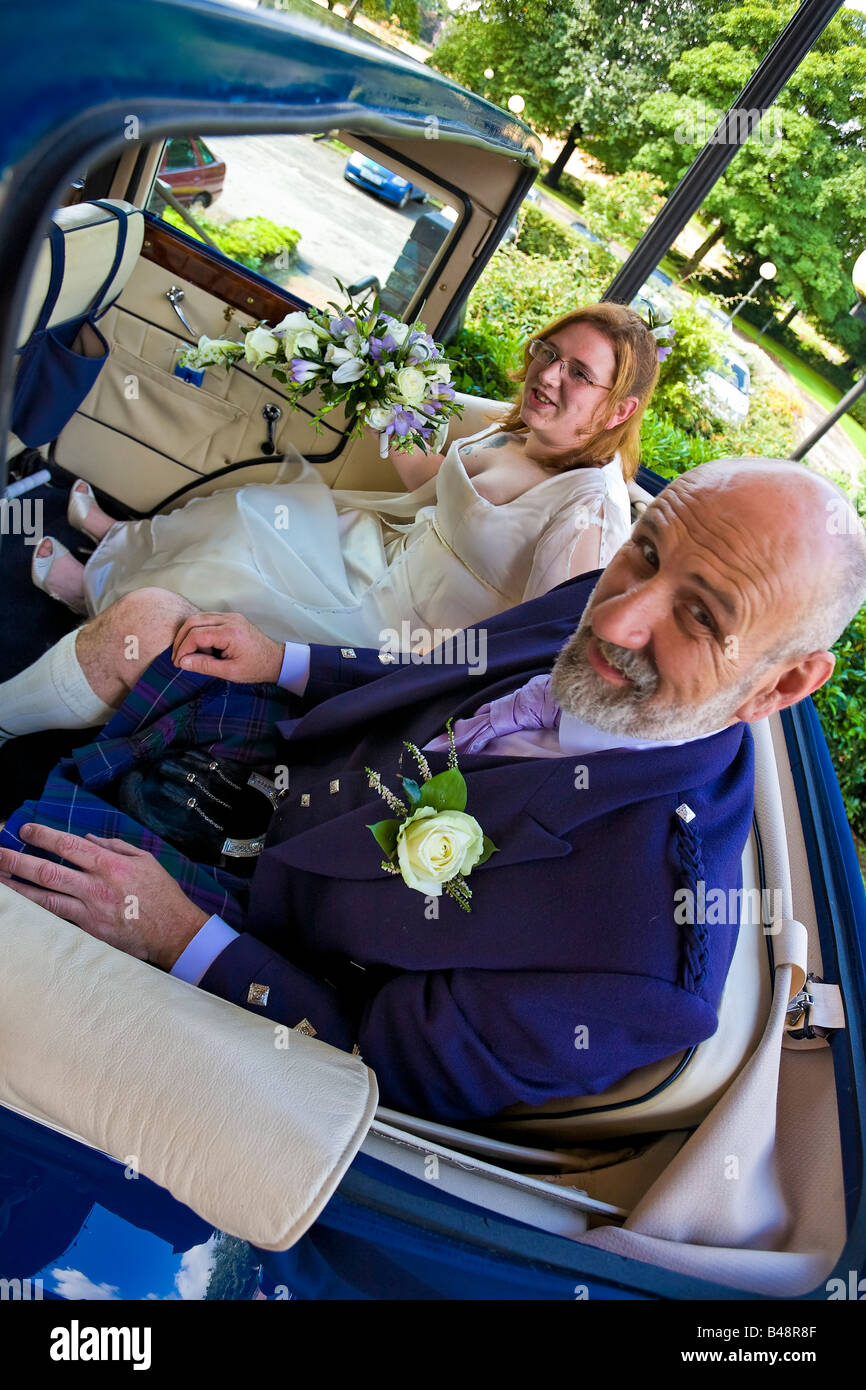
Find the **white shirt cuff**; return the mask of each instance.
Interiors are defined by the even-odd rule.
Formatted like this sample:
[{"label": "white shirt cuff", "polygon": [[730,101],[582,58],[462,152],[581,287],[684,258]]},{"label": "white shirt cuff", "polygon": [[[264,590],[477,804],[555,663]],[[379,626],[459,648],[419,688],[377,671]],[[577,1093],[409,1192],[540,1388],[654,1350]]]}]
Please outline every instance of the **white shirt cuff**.
[{"label": "white shirt cuff", "polygon": [[309,678],[311,655],[309,645],[286,641],[281,669],[277,682],[280,687],[300,696],[304,693]]},{"label": "white shirt cuff", "polygon": [[202,926],[181,954],[169,973],[174,976],[194,985],[198,984],[216,958],[239,934],[217,915],[212,915]]}]

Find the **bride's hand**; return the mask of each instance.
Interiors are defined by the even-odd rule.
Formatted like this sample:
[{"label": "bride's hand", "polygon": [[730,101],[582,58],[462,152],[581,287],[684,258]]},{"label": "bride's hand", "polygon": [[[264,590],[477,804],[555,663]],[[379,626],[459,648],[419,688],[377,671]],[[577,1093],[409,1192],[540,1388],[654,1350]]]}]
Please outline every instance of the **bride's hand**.
[{"label": "bride's hand", "polygon": [[276,682],[280,673],[284,652],[283,644],[270,639],[241,614],[200,612],[187,619],[177,633],[172,651],[172,659],[175,665],[188,670],[238,683]]}]

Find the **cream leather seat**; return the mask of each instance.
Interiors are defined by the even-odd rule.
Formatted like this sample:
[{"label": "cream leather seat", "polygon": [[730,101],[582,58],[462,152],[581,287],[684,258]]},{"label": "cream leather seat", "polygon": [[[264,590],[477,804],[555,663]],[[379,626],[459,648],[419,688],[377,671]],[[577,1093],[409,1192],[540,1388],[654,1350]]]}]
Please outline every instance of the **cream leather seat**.
[{"label": "cream leather seat", "polygon": [[365,1137],[378,1099],[374,1074],[357,1058],[191,986],[103,943],[0,884],[0,1105],[81,1141],[145,1175],[220,1229],[267,1249],[284,1249],[299,1238],[325,1206]]},{"label": "cream leather seat", "polygon": [[[65,256],[63,278],[55,306],[46,327],[53,328],[82,316],[92,308],[97,314],[116,299],[125,286],[139,258],[144,237],[144,218],[141,210],[122,200],[104,200],[126,217],[126,239],[122,257],[113,277],[95,306],[93,301],[104,283],[114,259],[119,231],[118,219],[105,208],[86,203],[56,209],[51,220],[63,231]],[[41,246],[23,310],[17,338],[17,348],[25,346],[34,331],[47,296],[51,279],[52,259],[50,241],[47,235]],[[11,458],[26,447],[11,431],[7,439],[7,458]]]}]

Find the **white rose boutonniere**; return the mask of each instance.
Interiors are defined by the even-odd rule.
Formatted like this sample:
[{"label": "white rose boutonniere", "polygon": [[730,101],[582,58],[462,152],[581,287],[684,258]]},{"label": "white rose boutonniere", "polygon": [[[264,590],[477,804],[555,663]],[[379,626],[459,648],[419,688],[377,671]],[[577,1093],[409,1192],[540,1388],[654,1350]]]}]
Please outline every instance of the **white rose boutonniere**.
[{"label": "white rose boutonniere", "polygon": [[383,785],[379,774],[367,768],[371,786],[378,790],[390,808],[401,815],[368,826],[387,858],[381,863],[386,872],[401,875],[407,886],[428,896],[441,896],[443,889],[464,911],[470,911],[471,892],[465,878],[497,850],[476,819],[465,812],[467,793],[465,780],[458,769],[450,720],[447,727],[451,743],[447,770],[433,777],[422,753],[411,743],[405,744],[418,761],[422,782],[405,777],[401,779],[410,804],[406,805]]}]

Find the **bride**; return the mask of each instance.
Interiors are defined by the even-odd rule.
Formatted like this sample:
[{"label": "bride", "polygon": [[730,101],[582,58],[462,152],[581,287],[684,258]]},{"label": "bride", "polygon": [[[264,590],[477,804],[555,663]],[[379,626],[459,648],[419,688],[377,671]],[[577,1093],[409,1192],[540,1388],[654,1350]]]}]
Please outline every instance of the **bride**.
[{"label": "bride", "polygon": [[407,490],[398,496],[330,489],[301,456],[286,461],[277,482],[222,490],[150,520],[116,522],[98,507],[86,482],[76,483],[70,498],[70,519],[100,544],[84,567],[48,536],[34,553],[33,582],[69,606],[92,617],[135,588],[156,587],[173,591],[202,609],[241,612],[272,639],[380,646],[386,630],[413,634],[465,627],[538,595],[577,574],[605,566],[631,529],[627,482],[637,471],[640,421],[658,376],[658,343],[634,310],[606,302],[575,310],[547,326],[525,347],[521,397],[501,419],[470,437],[454,439],[446,453],[391,453],[392,461]]}]

